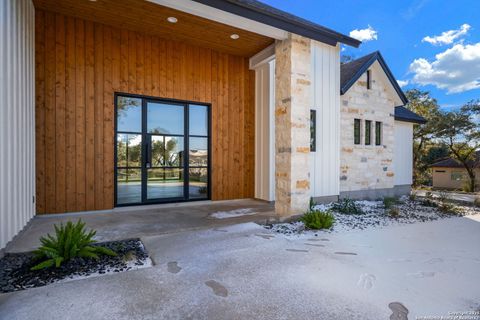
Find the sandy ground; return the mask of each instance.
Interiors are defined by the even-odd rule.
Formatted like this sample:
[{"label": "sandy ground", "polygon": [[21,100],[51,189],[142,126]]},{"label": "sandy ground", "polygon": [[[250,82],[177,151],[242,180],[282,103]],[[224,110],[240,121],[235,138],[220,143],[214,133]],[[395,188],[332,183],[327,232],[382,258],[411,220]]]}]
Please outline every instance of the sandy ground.
[{"label": "sandy ground", "polygon": [[94,278],[55,284],[49,286],[0,295],[0,319],[278,319],[388,319],[392,313],[389,304],[397,301],[408,308],[408,319],[423,316],[447,316],[451,312],[466,312],[480,309],[480,215],[466,217],[445,219],[431,222],[389,226],[382,228],[336,233],[320,233],[316,236],[308,235],[286,236],[274,233],[253,223],[248,223],[199,231],[190,231],[142,238],[156,265],[151,268]]}]

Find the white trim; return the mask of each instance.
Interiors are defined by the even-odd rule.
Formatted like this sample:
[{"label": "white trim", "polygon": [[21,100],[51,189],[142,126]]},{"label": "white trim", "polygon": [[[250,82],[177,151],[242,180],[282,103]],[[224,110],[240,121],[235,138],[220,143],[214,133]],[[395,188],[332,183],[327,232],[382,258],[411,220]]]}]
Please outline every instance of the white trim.
[{"label": "white trim", "polygon": [[202,4],[189,0],[147,0],[147,1],[198,16],[221,23],[252,32],[279,40],[285,40],[288,36],[288,32],[256,21],[252,20],[227,12]]},{"label": "white trim", "polygon": [[272,44],[266,48],[256,54],[249,59],[249,70],[253,70],[265,63],[267,63],[271,61],[275,58],[275,44]]}]

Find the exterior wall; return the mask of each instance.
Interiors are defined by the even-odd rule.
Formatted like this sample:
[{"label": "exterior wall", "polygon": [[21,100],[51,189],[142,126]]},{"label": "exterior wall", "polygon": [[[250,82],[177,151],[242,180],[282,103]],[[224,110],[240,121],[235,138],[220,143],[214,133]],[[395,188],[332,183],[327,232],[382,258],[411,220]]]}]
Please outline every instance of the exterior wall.
[{"label": "exterior wall", "polygon": [[35,175],[34,150],[34,119],[34,70],[34,6],[30,0],[2,0],[0,4],[0,74],[0,216],[0,250],[4,247],[26,224],[34,215]]},{"label": "exterior wall", "polygon": [[270,201],[275,201],[275,148],[274,150],[275,140],[274,94],[275,78],[274,80],[275,60],[261,64],[255,70],[255,142],[255,198]]},{"label": "exterior wall", "polygon": [[[468,175],[465,169],[460,168],[440,167],[433,167],[432,170],[433,187],[439,188],[456,189],[461,190],[465,184],[468,180]],[[451,180],[452,173],[461,173],[465,176],[463,180]],[[480,169],[475,170],[476,176],[476,181],[478,187],[480,184]]]},{"label": "exterior wall", "polygon": [[36,10],[36,113],[37,213],[51,213],[108,209],[114,206],[114,92],[120,92],[208,103],[212,103],[212,200],[254,197],[254,71],[248,70],[248,59],[130,31],[45,11]]},{"label": "exterior wall", "polygon": [[312,78],[312,99],[311,108],[316,110],[316,151],[310,153],[310,164],[312,191],[312,196],[316,198],[338,196],[339,192],[340,144],[340,63],[339,46],[335,47],[330,46],[317,42],[312,42],[312,58],[311,62]]},{"label": "exterior wall", "polygon": [[394,121],[395,135],[394,162],[394,171],[395,175],[394,182],[395,185],[412,185],[413,167],[413,123]]},{"label": "exterior wall", "polygon": [[276,179],[275,188],[276,192],[275,211],[280,216],[286,217],[304,212],[308,207],[310,195],[310,175],[309,170],[310,150],[309,146],[310,136],[309,124],[311,101],[311,40],[295,35],[290,35],[289,39],[282,41],[277,41],[275,51],[276,60],[275,67],[275,165]]},{"label": "exterior wall", "polygon": [[[380,65],[376,61],[370,69],[372,78],[371,89],[367,89],[367,78],[365,72],[359,79],[341,98],[341,120],[340,187],[341,192],[372,189],[389,189],[395,186],[394,159],[395,138],[394,121],[394,95]],[[372,144],[368,146],[364,144],[364,120],[372,120]],[[354,118],[361,119],[361,144],[354,145]],[[382,121],[382,142],[380,146],[375,146],[375,134],[374,125],[375,121]]]}]

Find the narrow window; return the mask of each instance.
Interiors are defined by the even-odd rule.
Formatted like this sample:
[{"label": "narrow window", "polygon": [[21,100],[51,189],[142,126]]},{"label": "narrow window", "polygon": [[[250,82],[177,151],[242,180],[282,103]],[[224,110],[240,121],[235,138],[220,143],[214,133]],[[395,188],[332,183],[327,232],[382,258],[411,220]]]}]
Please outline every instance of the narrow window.
[{"label": "narrow window", "polygon": [[371,121],[369,120],[365,120],[365,145],[371,145]]},{"label": "narrow window", "polygon": [[354,144],[356,144],[356,145],[360,144],[360,119],[354,119]]},{"label": "narrow window", "polygon": [[311,152],[315,152],[316,150],[316,110],[310,110],[310,150]]},{"label": "narrow window", "polygon": [[375,143],[377,146],[381,145],[382,141],[382,122],[375,122]]},{"label": "narrow window", "polygon": [[367,70],[367,89],[371,89],[371,71],[369,70]]}]

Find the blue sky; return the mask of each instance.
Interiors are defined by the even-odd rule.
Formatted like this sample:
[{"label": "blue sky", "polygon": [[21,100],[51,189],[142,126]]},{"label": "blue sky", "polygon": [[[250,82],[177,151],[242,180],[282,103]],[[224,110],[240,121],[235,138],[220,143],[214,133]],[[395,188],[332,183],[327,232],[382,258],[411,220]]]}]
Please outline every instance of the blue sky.
[{"label": "blue sky", "polygon": [[395,1],[335,0],[260,0],[265,3],[348,35],[355,30],[353,34],[369,39],[358,48],[346,47],[344,53],[357,58],[379,49],[398,81],[408,81],[407,85],[403,86],[404,90],[416,87],[430,92],[443,108],[448,109],[459,106],[472,99],[480,98],[480,0],[399,0]]}]

